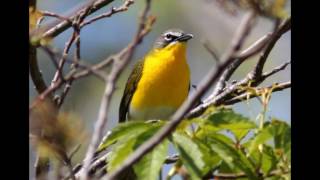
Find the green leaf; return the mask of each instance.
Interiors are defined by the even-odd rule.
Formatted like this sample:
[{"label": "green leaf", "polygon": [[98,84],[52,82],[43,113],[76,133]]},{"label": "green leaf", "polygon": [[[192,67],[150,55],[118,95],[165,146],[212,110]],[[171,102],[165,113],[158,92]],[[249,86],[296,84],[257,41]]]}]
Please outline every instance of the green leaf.
[{"label": "green leaf", "polygon": [[275,148],[282,148],[285,150],[290,150],[291,148],[291,129],[289,125],[286,122],[277,120],[272,120],[272,122],[271,123],[274,128],[273,132],[274,134],[274,138]]},{"label": "green leaf", "polygon": [[205,149],[204,147],[200,145],[190,137],[183,133],[179,132],[175,132],[173,135],[173,141],[178,151],[184,166],[186,167],[192,178],[193,179],[201,179],[206,173],[209,170],[206,161],[208,157],[203,151]]},{"label": "green leaf", "polygon": [[273,120],[273,121],[266,123],[265,123],[264,127],[252,140],[249,147],[249,154],[250,154],[257,149],[260,144],[264,144],[269,140],[273,139],[274,140],[275,148],[278,149],[284,149],[285,152],[291,151],[291,130],[290,126],[286,123],[282,121],[277,120]]},{"label": "green leaf", "polygon": [[238,169],[242,170],[249,178],[253,180],[258,179],[258,178],[255,172],[255,168],[240,150],[236,149],[232,146],[231,146],[219,138],[210,137],[210,143],[212,150],[218,154],[228,165],[232,170]]},{"label": "green leaf", "polygon": [[110,158],[108,160],[108,165],[107,170],[110,171],[114,170],[116,168],[136,149],[144,142],[147,140],[156,133],[160,126],[153,126],[151,127],[145,131],[137,135],[133,135],[129,138],[127,139],[123,139],[123,140],[116,143],[110,154]]},{"label": "green leaf", "polygon": [[250,155],[255,151],[256,151],[259,145],[262,144],[267,143],[265,142],[269,140],[273,137],[272,130],[273,127],[270,125],[269,125],[266,127],[257,134],[249,143],[250,144],[248,150],[249,148],[249,155]]},{"label": "green leaf", "polygon": [[206,122],[207,122],[217,130],[215,131],[226,130],[230,130],[235,136],[238,141],[239,141],[246,136],[249,131],[257,127],[257,126],[254,122],[247,118],[242,116],[242,115],[236,113],[229,109],[221,109],[219,110],[214,112],[208,117]]},{"label": "green leaf", "polygon": [[130,121],[128,122],[119,124],[119,125],[112,129],[111,133],[107,138],[102,141],[98,148],[98,151],[104,150],[105,149],[117,141],[120,141],[124,139],[129,139],[142,133],[152,126],[152,124],[145,123],[144,121]]},{"label": "green leaf", "polygon": [[224,142],[232,146],[235,145],[231,138],[222,134],[218,133],[220,132],[213,131],[211,126],[201,126],[203,127],[199,130],[197,132],[195,136],[199,139],[201,139],[202,142],[206,144],[211,144],[208,141],[210,140],[210,136],[211,137],[219,139]]},{"label": "green leaf", "polygon": [[265,145],[263,147],[262,160],[261,165],[261,169],[264,173],[266,175],[270,173],[271,171],[275,169],[278,162],[278,160],[276,156],[272,147]]},{"label": "green leaf", "polygon": [[137,176],[139,180],[157,180],[159,173],[164,162],[167,156],[167,153],[169,142],[166,138],[162,143],[158,145],[150,152],[143,157],[138,163],[134,165],[134,169]]}]

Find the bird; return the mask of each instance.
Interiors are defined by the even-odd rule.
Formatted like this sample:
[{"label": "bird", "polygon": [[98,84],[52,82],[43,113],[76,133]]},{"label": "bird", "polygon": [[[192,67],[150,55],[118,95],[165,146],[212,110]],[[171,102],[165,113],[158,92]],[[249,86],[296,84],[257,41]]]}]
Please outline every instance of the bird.
[{"label": "bird", "polygon": [[193,38],[193,34],[186,33],[180,29],[169,29],[161,34],[156,40],[152,48],[142,59],[137,62],[128,78],[121,100],[119,110],[119,123],[132,120],[167,120],[180,106],[187,98],[190,90],[190,69],[187,60],[187,42]]}]

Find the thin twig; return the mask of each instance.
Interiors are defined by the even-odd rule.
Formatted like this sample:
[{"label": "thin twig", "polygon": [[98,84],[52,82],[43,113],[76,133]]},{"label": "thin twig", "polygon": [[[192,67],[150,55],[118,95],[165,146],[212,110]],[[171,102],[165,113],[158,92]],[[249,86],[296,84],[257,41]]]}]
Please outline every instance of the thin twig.
[{"label": "thin twig", "polygon": [[220,58],[219,57],[216,50],[214,48],[210,47],[208,42],[206,41],[202,43],[206,50],[208,51],[215,61],[217,61],[218,66],[220,62],[219,61]]},{"label": "thin twig", "polygon": [[81,144],[78,144],[71,152],[69,156],[69,159],[73,159],[71,158],[76,154],[74,153],[78,152],[79,148],[80,150]]},{"label": "thin twig", "polygon": [[82,23],[81,24],[80,26],[81,28],[94,22],[101,19],[106,17],[110,17],[115,14],[120,12],[127,11],[130,5],[131,5],[135,2],[132,0],[126,0],[120,7],[116,8],[112,7],[110,10],[110,11],[107,12],[92,18]]},{"label": "thin twig", "polygon": [[65,17],[55,13],[47,11],[40,11],[44,17],[45,16],[54,17],[58,19],[70,22],[72,22],[72,20],[71,20],[67,17]]},{"label": "thin twig", "polygon": [[[75,52],[75,57],[72,65],[73,67],[71,68],[77,68],[81,57],[80,54],[80,25],[81,21],[85,15],[86,14],[82,14],[77,18],[76,18],[73,24],[73,27],[74,31],[72,35],[72,37],[76,37],[72,40],[74,40],[76,45]],[[71,86],[74,80],[74,78],[72,79],[66,83],[65,87],[63,91],[59,97],[58,98],[58,107],[61,107],[62,103],[63,105],[64,100],[68,93],[71,88]],[[72,45],[72,41],[70,41],[71,43]],[[63,67],[62,65],[61,70]]]},{"label": "thin twig", "polygon": [[136,34],[134,38],[132,43],[129,44],[127,48],[123,49],[120,53],[113,57],[113,66],[109,75],[108,75],[104,94],[102,99],[98,116],[97,120],[94,127],[93,135],[84,160],[84,163],[81,175],[81,179],[87,179],[88,177],[89,167],[95,151],[103,134],[104,127],[108,120],[107,117],[107,112],[109,108],[110,104],[110,100],[114,91],[115,87],[115,82],[126,65],[131,58],[137,45],[141,42],[143,37],[151,30],[151,26],[154,22],[154,17],[148,18],[148,14],[150,9],[151,4],[151,0],[146,0],[146,6],[140,19],[140,23]]},{"label": "thin twig", "polygon": [[[57,61],[55,53],[47,46],[41,46],[41,47],[49,56],[51,60],[51,61],[54,65],[57,71],[59,70],[59,65]],[[60,72],[59,76],[62,81],[66,81],[65,80],[63,76],[62,72]]]},{"label": "thin twig", "polygon": [[[245,93],[244,93],[224,102],[225,105],[229,105],[233,104],[256,97],[260,96],[260,93],[254,94],[247,92]],[[275,86],[271,86],[264,88],[257,88],[257,92],[259,92],[260,89],[271,89],[272,87],[273,91],[271,92],[281,91],[288,88],[291,88],[291,83],[290,81],[288,82],[282,83],[274,85]]]},{"label": "thin twig", "polygon": [[165,126],[161,128],[158,132],[147,141],[140,146],[123,162],[121,166],[116,169],[105,176],[105,179],[110,180],[116,179],[122,173],[129,167],[142,158],[143,155],[149,152],[158,144],[170,134],[178,125],[181,121],[185,114],[193,107],[194,103],[198,101],[198,100],[210,87],[220,76],[221,74],[229,64],[231,64],[234,59],[233,57],[236,50],[240,48],[251,27],[248,22],[250,22],[255,16],[251,11],[243,20],[242,26],[240,26],[233,40],[229,51],[226,52],[222,57],[221,61],[221,65],[217,70],[213,67],[209,72],[206,77],[199,85],[196,91],[192,94],[190,98],[184,102],[182,106],[178,109]]},{"label": "thin twig", "polygon": [[74,31],[73,33],[68,41],[66,42],[65,47],[63,51],[62,57],[61,58],[59,62],[59,67],[55,74],[53,79],[51,83],[51,87],[52,86],[56,83],[59,78],[59,75],[63,73],[62,72],[67,56],[73,42],[74,42],[76,35]]},{"label": "thin twig", "polygon": [[[242,63],[238,61],[234,61],[223,73],[219,79],[219,80],[215,86],[212,96],[215,96],[221,92],[225,86],[226,81],[230,78],[233,73],[233,72],[235,69],[235,67],[237,67]],[[229,50],[233,57],[231,57],[236,59],[235,55],[239,52],[240,48],[241,47],[237,46],[233,45],[231,49]],[[248,26],[252,27],[254,25],[255,19],[256,18],[251,18],[250,21],[244,21],[242,22],[247,24],[240,24],[240,26]],[[255,17],[255,15],[254,11],[252,12],[251,12],[250,16],[248,16],[245,18]],[[246,34],[248,34],[251,28],[247,28],[248,32],[243,32]],[[240,42],[244,40],[246,36],[243,37],[243,38],[239,40]],[[232,44],[236,44],[236,42],[232,42]],[[240,44],[242,44],[241,42]],[[222,58],[223,60],[223,57]]]},{"label": "thin twig", "polygon": [[291,18],[286,19],[273,34],[271,39],[266,48],[261,54],[261,55],[254,69],[251,73],[252,73],[253,79],[257,79],[261,76],[263,71],[264,65],[271,51],[278,40],[284,33],[291,29]]},{"label": "thin twig", "polygon": [[37,97],[33,102],[29,108],[29,110],[32,110],[37,104],[45,99],[53,93],[51,92],[53,92],[59,88],[64,84],[69,81],[73,79],[79,79],[87,76],[93,74],[93,75],[97,75],[100,79],[105,80],[105,79],[102,72],[99,72],[99,70],[109,65],[113,62],[113,56],[111,56],[97,64],[92,66],[93,67],[83,66],[83,65],[79,67],[83,67],[84,70],[78,72],[75,70],[70,71],[66,76],[65,78],[65,82],[60,79],[49,87],[50,88],[47,88],[39,95]]},{"label": "thin twig", "polygon": [[41,24],[44,19],[44,16],[42,16],[37,20],[36,27],[37,28],[39,28]]},{"label": "thin twig", "polygon": [[37,56],[37,52],[36,48],[30,45],[29,48],[29,67],[31,78],[35,86],[35,88],[39,94],[43,93],[47,88],[47,86],[42,76],[42,74],[39,68],[38,63]]},{"label": "thin twig", "polygon": [[263,73],[261,78],[264,79],[265,79],[279,72],[280,71],[284,70],[290,63],[291,65],[291,61],[287,62],[286,62],[279,66],[274,68],[274,69],[268,72]]}]

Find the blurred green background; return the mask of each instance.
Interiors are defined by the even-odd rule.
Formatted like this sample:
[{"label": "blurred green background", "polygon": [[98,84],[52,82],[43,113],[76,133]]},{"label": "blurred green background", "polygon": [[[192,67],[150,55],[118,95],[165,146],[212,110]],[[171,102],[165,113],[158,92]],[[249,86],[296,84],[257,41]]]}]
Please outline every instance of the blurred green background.
[{"label": "blurred green background", "polygon": [[[127,78],[134,63],[141,58],[148,51],[159,34],[170,28],[179,28],[189,33],[194,34],[194,39],[189,41],[188,50],[188,60],[191,70],[191,83],[197,85],[211,67],[215,66],[216,62],[205,49],[202,44],[204,40],[208,41],[211,46],[221,55],[228,46],[234,32],[240,23],[241,17],[241,13],[237,16],[232,16],[226,13],[214,3],[207,0],[154,0],[151,9],[151,14],[156,16],[157,20],[150,34],[146,36],[142,43],[137,49],[132,61],[127,67],[117,83],[117,88],[112,100],[107,127],[109,129],[115,126],[117,122],[119,104]],[[128,44],[136,32],[138,19],[141,11],[144,6],[144,1],[137,1],[125,12],[117,14],[109,18],[105,18],[83,28],[81,32],[81,56],[83,60],[92,63],[100,62],[111,54],[116,53]],[[66,98],[62,110],[74,113],[83,123],[90,134],[99,109],[100,101],[104,88],[104,84],[98,79],[94,77],[87,77],[75,82]],[[290,103],[291,90],[288,89],[283,91],[274,93],[269,106],[267,117],[275,117],[290,123],[291,118],[290,113],[291,108]],[[280,39],[274,48],[269,57],[264,70],[267,71],[287,61],[291,60],[291,32],[288,32]],[[46,0],[38,1],[37,7],[41,10],[46,10],[60,14],[64,14],[86,0],[71,0],[65,1]],[[257,24],[250,35],[245,44],[245,47],[273,29],[271,19],[259,18]],[[239,103],[233,106],[234,110],[254,119],[261,111],[262,107],[258,100],[253,99],[246,103]],[[38,52],[39,64],[46,82],[49,84],[54,74],[55,70],[53,65],[47,55],[39,49]],[[251,70],[258,57],[253,57],[243,64],[236,72],[231,79],[241,79]],[[290,80],[291,69],[289,65],[285,70],[273,76],[261,85],[269,85],[274,82],[282,82]],[[62,52],[65,43],[73,31],[69,29],[55,38],[53,42],[52,46]],[[119,7],[123,1],[116,0],[112,3],[90,16],[91,17],[109,10],[111,6]],[[34,89],[32,80],[29,77],[29,102],[30,104],[37,94]],[[77,162],[83,158],[83,154],[86,150],[86,142],[83,142],[80,150],[74,160]],[[32,147],[30,147],[30,180],[33,175],[33,171],[34,155]],[[290,0],[287,6],[287,10],[290,15]],[[73,57],[74,46],[68,56]],[[46,18],[44,22],[52,20],[52,18]]]}]

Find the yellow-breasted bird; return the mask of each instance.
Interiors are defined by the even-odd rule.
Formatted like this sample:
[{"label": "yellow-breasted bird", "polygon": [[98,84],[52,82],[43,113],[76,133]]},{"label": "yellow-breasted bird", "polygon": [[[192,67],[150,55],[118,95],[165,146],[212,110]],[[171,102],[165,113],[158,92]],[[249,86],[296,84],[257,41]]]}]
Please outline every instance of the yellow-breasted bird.
[{"label": "yellow-breasted bird", "polygon": [[179,107],[188,96],[190,85],[190,72],[186,57],[187,41],[194,37],[192,36],[194,35],[185,33],[181,30],[177,29],[170,29],[161,34],[161,35],[156,41],[152,50],[141,60],[136,64],[127,81],[123,96],[121,100],[119,111],[119,122],[123,122],[127,120],[143,120],[166,119],[170,117]]}]

